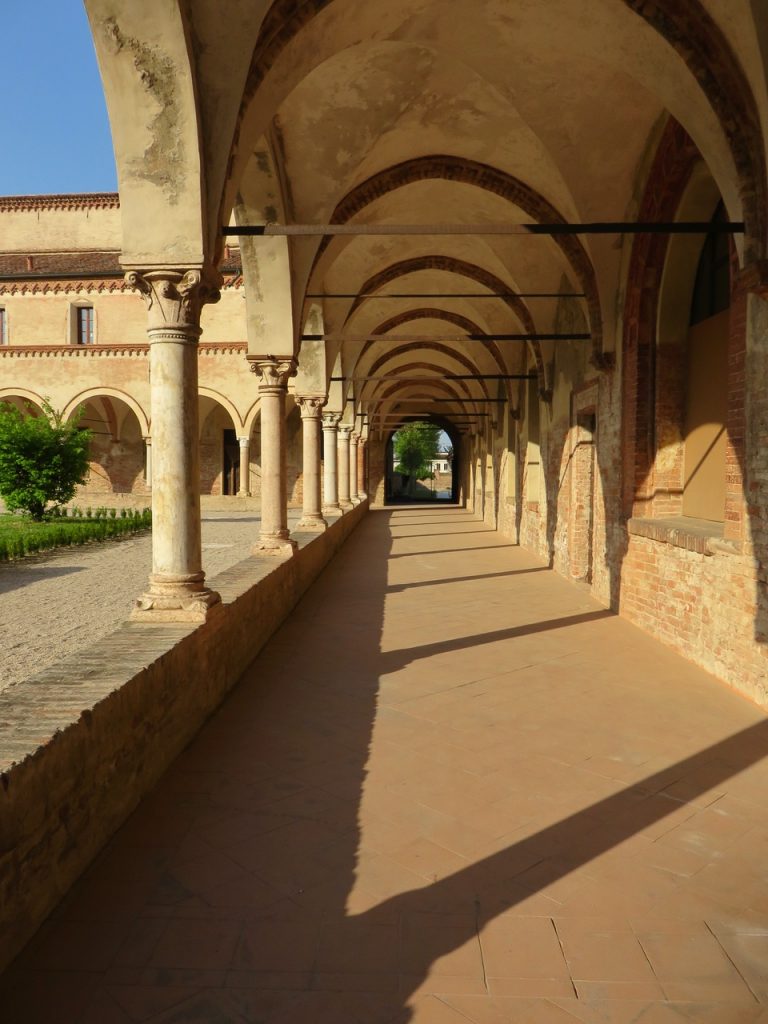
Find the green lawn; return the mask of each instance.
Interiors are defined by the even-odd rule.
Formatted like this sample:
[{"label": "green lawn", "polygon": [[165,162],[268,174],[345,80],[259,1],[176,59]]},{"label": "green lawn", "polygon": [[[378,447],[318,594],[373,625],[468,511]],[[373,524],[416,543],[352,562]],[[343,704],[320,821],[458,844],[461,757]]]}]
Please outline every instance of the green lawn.
[{"label": "green lawn", "polygon": [[98,517],[84,518],[58,516],[47,518],[41,522],[35,522],[27,516],[0,514],[0,562],[64,546],[78,545],[95,540],[104,540],[144,531],[151,528],[151,513],[148,509],[143,511],[125,510],[125,516],[113,510],[99,510]]}]

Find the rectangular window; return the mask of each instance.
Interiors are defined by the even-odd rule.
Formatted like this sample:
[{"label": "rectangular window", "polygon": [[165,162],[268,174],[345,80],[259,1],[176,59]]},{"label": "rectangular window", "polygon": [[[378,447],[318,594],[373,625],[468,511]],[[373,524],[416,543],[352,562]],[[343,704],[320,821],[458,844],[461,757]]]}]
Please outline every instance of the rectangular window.
[{"label": "rectangular window", "polygon": [[7,344],[7,315],[5,307],[0,307],[0,344]]},{"label": "rectangular window", "polygon": [[76,344],[94,344],[94,307],[80,306],[76,308]]}]

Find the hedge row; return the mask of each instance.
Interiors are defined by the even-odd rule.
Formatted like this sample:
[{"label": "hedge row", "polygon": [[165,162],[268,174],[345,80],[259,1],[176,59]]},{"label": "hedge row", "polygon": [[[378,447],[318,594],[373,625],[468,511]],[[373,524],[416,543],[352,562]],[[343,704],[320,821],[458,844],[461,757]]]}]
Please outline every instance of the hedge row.
[{"label": "hedge row", "polygon": [[104,540],[142,531],[151,527],[151,511],[148,509],[125,518],[106,518],[69,521],[45,522],[24,527],[14,535],[0,536],[0,562],[21,557],[41,551],[63,546],[80,545],[92,540]]}]

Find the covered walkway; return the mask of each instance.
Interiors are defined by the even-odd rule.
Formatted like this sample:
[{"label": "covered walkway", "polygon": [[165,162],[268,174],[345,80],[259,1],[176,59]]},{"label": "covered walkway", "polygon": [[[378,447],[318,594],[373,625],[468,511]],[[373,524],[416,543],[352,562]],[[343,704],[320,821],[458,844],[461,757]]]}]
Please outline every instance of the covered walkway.
[{"label": "covered walkway", "polygon": [[419,507],[372,512],[247,673],[242,683],[117,836],[7,974],[0,992],[3,1023],[126,1024],[130,1022],[218,1024],[518,1024],[701,1022],[735,1024],[768,1020],[768,806],[768,726],[763,713],[596,603],[460,509]]}]

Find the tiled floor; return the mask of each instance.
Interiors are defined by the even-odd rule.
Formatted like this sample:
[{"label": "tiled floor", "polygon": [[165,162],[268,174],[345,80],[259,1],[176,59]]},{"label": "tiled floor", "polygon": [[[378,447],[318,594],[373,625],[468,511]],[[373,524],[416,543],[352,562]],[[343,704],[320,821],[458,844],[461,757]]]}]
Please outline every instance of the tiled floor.
[{"label": "tiled floor", "polygon": [[768,723],[763,713],[623,622],[458,509],[401,509],[370,514],[227,702],[131,819],[9,972],[0,991],[3,1024],[172,1024],[467,1024],[666,1024],[751,1024],[768,1019]]}]

